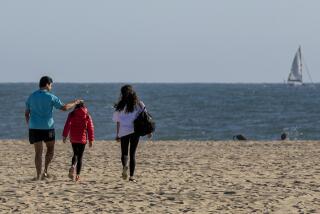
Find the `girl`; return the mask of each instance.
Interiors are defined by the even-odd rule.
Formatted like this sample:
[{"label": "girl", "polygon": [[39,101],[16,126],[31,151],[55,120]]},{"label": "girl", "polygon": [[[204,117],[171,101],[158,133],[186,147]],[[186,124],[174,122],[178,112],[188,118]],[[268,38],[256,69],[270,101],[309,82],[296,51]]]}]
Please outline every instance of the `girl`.
[{"label": "girl", "polygon": [[[135,157],[136,151],[139,141],[139,136],[134,133],[134,126],[133,124],[139,113],[144,109],[145,105],[141,102],[133,89],[131,85],[124,85],[121,89],[121,94],[118,103],[114,105],[115,111],[113,115],[113,121],[116,122],[116,141],[121,142],[121,160],[123,169],[122,172],[122,177],[125,181],[128,177],[127,173],[128,169],[128,157],[129,143],[130,145],[130,162],[129,166],[130,170],[130,176],[129,181],[136,182],[133,176],[134,176],[135,164],[136,164]],[[152,135],[148,135],[149,139]]]},{"label": "girl", "polygon": [[[68,136],[70,133],[70,141],[72,145],[73,151],[72,164],[69,170],[69,176],[73,181],[75,176],[75,182],[80,181],[80,173],[82,165],[82,161],[83,153],[88,139],[89,141],[89,148],[91,148],[93,144],[94,138],[94,128],[93,123],[91,117],[88,112],[87,108],[85,107],[83,102],[82,102],[76,106],[73,111],[69,114],[63,130],[63,142],[65,143]],[[74,175],[76,170],[76,176]]]}]

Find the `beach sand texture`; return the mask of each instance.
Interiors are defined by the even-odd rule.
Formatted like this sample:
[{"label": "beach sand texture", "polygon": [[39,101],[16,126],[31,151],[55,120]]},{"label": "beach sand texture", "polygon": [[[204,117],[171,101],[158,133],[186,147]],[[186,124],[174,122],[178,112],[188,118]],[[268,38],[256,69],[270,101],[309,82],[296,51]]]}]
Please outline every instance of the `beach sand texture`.
[{"label": "beach sand texture", "polygon": [[120,145],[116,142],[108,141],[100,141],[96,142],[93,149],[86,148],[80,184],[70,181],[67,175],[71,159],[71,145],[57,141],[56,145],[55,156],[50,169],[51,178],[41,181],[31,181],[35,175],[33,147],[27,141],[11,140],[2,140],[0,154],[0,213],[7,213],[320,213],[320,143],[315,141],[269,142],[215,142],[173,141],[141,142],[138,147],[137,158],[136,177],[139,183],[132,183],[121,179]]}]

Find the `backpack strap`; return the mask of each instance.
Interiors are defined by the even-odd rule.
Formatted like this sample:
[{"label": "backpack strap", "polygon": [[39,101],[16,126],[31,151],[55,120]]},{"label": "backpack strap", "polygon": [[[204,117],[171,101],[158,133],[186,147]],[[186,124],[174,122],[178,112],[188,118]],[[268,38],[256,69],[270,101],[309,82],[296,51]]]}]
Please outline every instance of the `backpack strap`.
[{"label": "backpack strap", "polygon": [[142,106],[142,104],[140,100],[138,104],[140,107],[141,111],[138,113],[140,113],[146,110],[146,106]]}]

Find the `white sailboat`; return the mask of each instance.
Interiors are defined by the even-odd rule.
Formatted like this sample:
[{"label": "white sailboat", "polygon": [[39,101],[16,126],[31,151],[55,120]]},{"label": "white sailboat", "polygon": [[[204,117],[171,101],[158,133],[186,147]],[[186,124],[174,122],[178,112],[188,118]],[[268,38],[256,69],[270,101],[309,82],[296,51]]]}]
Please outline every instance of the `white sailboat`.
[{"label": "white sailboat", "polygon": [[294,57],[294,59],[292,63],[291,69],[287,82],[290,85],[301,85],[303,84],[302,75],[302,68],[303,70],[302,61],[301,48],[300,45]]}]

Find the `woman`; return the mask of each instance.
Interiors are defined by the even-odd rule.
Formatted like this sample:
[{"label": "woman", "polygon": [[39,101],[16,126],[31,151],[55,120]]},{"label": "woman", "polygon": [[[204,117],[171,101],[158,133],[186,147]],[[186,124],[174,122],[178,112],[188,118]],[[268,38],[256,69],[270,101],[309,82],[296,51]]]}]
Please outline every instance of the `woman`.
[{"label": "woman", "polygon": [[[129,181],[136,182],[133,176],[134,176],[135,164],[136,164],[135,157],[136,151],[139,141],[139,137],[134,131],[134,121],[140,113],[145,107],[144,103],[140,101],[136,93],[133,89],[131,85],[124,85],[121,89],[121,94],[118,103],[114,105],[115,111],[113,115],[113,121],[116,122],[116,140],[121,143],[121,160],[123,168],[122,177],[125,181],[128,177],[127,173],[128,169],[128,157],[129,143],[130,145],[130,161],[129,165],[130,173]],[[150,138],[151,134],[147,136]]]}]

